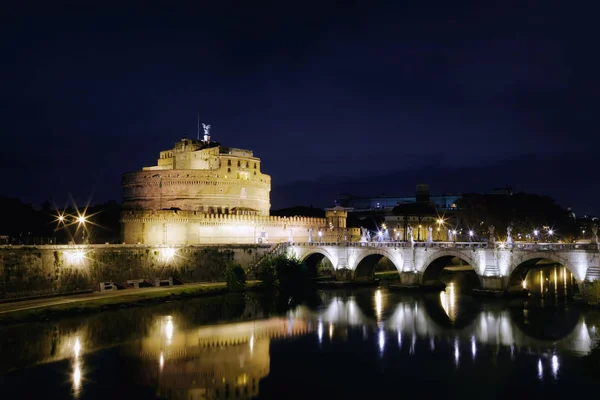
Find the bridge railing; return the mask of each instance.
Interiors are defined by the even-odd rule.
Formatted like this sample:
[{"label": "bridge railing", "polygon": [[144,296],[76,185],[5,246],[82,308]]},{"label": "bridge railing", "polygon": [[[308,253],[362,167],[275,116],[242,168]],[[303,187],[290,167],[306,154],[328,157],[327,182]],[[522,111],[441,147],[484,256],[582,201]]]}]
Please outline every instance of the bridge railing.
[{"label": "bridge railing", "polygon": [[[497,250],[545,251],[572,251],[576,250],[583,251],[600,251],[599,245],[594,243],[534,243],[518,242],[508,245],[503,242],[497,242],[493,243],[487,242],[413,242],[412,247],[419,248],[441,248],[464,249],[489,249],[493,248]],[[411,243],[403,241],[392,241],[350,242],[316,242],[297,242],[293,245],[307,247],[335,246],[352,247],[360,247],[379,248],[383,247],[390,248],[410,248]]]}]

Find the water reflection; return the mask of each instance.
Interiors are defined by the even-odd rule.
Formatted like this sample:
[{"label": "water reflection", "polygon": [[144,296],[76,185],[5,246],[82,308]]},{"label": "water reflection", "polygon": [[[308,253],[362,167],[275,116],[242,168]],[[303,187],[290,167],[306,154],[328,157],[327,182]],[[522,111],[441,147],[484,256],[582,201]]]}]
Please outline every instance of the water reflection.
[{"label": "water reflection", "polygon": [[73,363],[72,382],[73,396],[76,398],[80,396],[81,391],[82,371],[82,361],[80,356],[81,352],[81,343],[79,337],[75,337],[73,345],[73,356],[72,365]]},{"label": "water reflection", "polygon": [[[22,368],[38,364],[66,360],[69,364],[65,373],[70,375],[72,397],[82,397],[91,391],[85,388],[94,378],[90,376],[104,367],[85,359],[87,355],[117,346],[120,361],[136,365],[126,376],[128,382],[151,388],[162,398],[252,398],[259,395],[259,382],[271,374],[271,360],[278,353],[272,345],[312,335],[311,344],[326,352],[329,346],[349,344],[348,352],[363,346],[373,346],[381,362],[394,354],[407,354],[415,360],[441,353],[454,369],[490,360],[490,354],[506,353],[509,364],[524,354],[535,354],[529,368],[529,374],[540,379],[558,379],[563,354],[587,354],[597,341],[596,327],[600,320],[598,313],[582,314],[569,307],[553,307],[547,308],[520,303],[505,305],[475,301],[454,291],[450,284],[446,291],[439,294],[415,297],[389,293],[384,289],[347,292],[323,292],[323,301],[318,307],[298,306],[284,315],[270,316],[261,314],[259,302],[249,298],[238,322],[207,324],[198,314],[204,309],[201,302],[113,313],[34,327],[27,325],[5,327],[0,333],[0,351],[3,355],[0,374],[7,373],[15,362]],[[565,279],[563,270],[556,270],[556,276]],[[84,362],[94,368],[84,369]],[[328,339],[322,340],[326,328]]]},{"label": "water reflection", "polygon": [[530,269],[522,283],[523,288],[528,290],[533,296],[541,298],[546,301],[559,302],[574,295],[578,289],[572,273],[565,267],[559,264],[545,264]]}]

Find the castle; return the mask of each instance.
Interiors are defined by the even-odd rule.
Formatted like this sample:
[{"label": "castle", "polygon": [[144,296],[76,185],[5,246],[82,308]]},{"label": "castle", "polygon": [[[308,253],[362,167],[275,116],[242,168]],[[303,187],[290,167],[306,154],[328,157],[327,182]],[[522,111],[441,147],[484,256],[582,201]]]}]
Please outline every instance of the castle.
[{"label": "castle", "polygon": [[205,126],[203,141],[183,138],[173,149],[161,151],[156,166],[144,167],[141,171],[124,174],[122,178],[123,200],[123,211],[121,216],[122,240],[126,244],[185,245],[220,243],[260,243],[356,240],[360,235],[357,229],[346,229],[346,211],[339,207],[326,210],[326,218],[292,217],[275,217],[269,215],[271,180],[270,176],[261,172],[261,161],[249,150],[221,146],[218,142],[210,141],[209,126]]}]

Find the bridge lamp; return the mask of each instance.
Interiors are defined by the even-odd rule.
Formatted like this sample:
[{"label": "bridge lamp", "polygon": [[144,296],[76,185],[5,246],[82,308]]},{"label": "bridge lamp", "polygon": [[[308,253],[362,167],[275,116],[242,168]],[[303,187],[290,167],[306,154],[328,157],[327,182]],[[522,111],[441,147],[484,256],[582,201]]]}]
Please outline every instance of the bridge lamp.
[{"label": "bridge lamp", "polygon": [[59,215],[58,218],[59,221],[62,222],[63,222],[65,218],[64,215]]},{"label": "bridge lamp", "polygon": [[555,232],[551,229],[549,229],[548,232],[548,234],[552,236],[554,233]]},{"label": "bridge lamp", "polygon": [[500,249],[505,249],[506,245],[505,247],[505,243],[500,243],[499,246]]},{"label": "bridge lamp", "polygon": [[385,222],[384,224],[381,225],[383,226],[381,226],[383,230],[387,229]]},{"label": "bridge lamp", "polygon": [[79,222],[81,224],[85,224],[86,220],[85,221],[85,216],[82,215],[77,218],[77,222]]},{"label": "bridge lamp", "polygon": [[537,237],[539,233],[539,232],[537,229],[533,231],[534,236],[536,236]]},{"label": "bridge lamp", "polygon": [[469,232],[469,236],[472,237],[474,236],[474,233],[471,229]]}]

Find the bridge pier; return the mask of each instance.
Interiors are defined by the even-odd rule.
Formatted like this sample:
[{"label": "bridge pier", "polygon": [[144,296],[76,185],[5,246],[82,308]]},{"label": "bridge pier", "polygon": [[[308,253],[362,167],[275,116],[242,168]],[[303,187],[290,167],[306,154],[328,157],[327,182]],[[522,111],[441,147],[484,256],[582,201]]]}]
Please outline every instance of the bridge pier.
[{"label": "bridge pier", "polygon": [[400,273],[400,282],[402,285],[409,286],[415,286],[420,285],[422,276],[422,274],[418,273],[415,271],[405,271]]},{"label": "bridge pier", "polygon": [[506,285],[504,277],[500,276],[481,276],[481,285],[482,289],[489,290],[506,290]]}]

